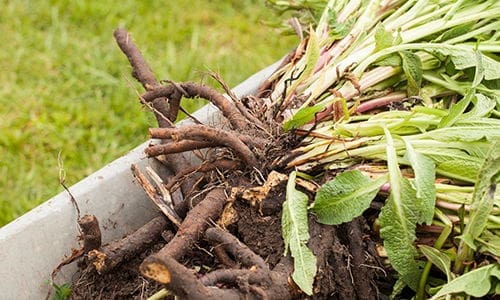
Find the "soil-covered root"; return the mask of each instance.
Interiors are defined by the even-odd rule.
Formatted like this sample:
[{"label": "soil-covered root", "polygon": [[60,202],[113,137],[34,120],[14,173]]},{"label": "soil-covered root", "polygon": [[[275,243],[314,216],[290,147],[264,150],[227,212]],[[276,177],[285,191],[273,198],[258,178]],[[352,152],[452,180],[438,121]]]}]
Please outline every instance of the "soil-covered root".
[{"label": "soil-covered root", "polygon": [[228,232],[218,228],[208,228],[205,234],[206,239],[213,243],[215,247],[222,247],[238,261],[250,268],[246,269],[235,268],[214,270],[200,278],[190,269],[186,267],[170,256],[163,256],[157,270],[161,269],[161,276],[156,276],[156,281],[160,278],[167,289],[183,299],[292,299],[297,292],[296,287],[288,280],[292,270],[291,261],[287,258],[272,271],[261,257],[257,255],[235,237]]},{"label": "soil-covered root", "polygon": [[134,232],[119,240],[110,243],[101,247],[101,248],[93,250],[88,253],[88,260],[100,274],[108,272],[112,270],[118,265],[124,261],[130,260],[133,257],[144,251],[154,243],[161,236],[163,231],[166,229],[168,222],[164,216],[160,216],[153,219]]},{"label": "soil-covered root", "polygon": [[210,226],[211,222],[215,222],[223,211],[224,204],[226,201],[226,197],[222,188],[215,188],[208,192],[204,199],[200,203],[190,210],[182,223],[173,239],[163,248],[159,252],[152,255],[145,259],[140,268],[142,274],[161,283],[166,283],[169,277],[165,271],[167,258],[181,259],[188,249],[192,248],[195,244],[203,235],[206,229]]}]

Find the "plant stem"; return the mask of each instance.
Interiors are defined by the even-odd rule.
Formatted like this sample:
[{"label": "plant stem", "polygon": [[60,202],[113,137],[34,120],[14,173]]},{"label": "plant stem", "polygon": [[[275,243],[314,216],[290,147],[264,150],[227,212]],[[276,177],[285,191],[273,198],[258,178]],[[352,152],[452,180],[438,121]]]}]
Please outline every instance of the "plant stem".
[{"label": "plant stem", "polygon": [[[439,209],[435,208],[435,216],[445,224],[441,233],[437,239],[434,244],[434,248],[440,250],[451,233],[453,226],[452,222],[447,218],[445,214],[440,211]],[[427,261],[422,273],[419,284],[416,296],[416,300],[421,300],[425,299],[425,287],[432,265],[431,261]]]},{"label": "plant stem", "polygon": [[164,288],[147,298],[147,300],[161,300],[173,294],[168,290]]}]

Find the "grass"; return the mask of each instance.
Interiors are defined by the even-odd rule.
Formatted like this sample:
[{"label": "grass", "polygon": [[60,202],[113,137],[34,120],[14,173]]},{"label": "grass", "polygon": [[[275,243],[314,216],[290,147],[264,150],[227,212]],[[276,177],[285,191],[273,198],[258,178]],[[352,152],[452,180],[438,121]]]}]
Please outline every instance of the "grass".
[{"label": "grass", "polygon": [[276,15],[261,1],[133,1],[129,0],[99,1],[3,1],[0,17],[0,30],[2,38],[2,50],[0,54],[0,198],[0,227],[62,190],[59,185],[57,156],[60,151],[67,174],[66,183],[73,184],[147,139],[147,128],[155,124],[149,113],[137,103],[136,91],[142,90],[131,78],[129,64],[112,39],[112,31],[119,26],[124,26],[130,31],[158,78],[179,81],[193,80],[200,81],[205,78],[204,72],[210,69],[220,73],[230,86],[234,86],[256,71],[275,61],[292,48],[296,41],[292,38],[281,37],[275,30],[262,23],[276,20]]}]

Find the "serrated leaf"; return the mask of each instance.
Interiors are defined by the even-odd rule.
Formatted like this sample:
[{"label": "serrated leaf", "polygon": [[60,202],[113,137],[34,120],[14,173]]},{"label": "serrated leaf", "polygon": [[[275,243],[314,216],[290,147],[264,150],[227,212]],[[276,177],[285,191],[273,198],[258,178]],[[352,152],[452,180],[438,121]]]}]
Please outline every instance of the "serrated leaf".
[{"label": "serrated leaf", "polygon": [[375,33],[375,51],[379,51],[390,47],[394,45],[394,38],[391,32],[387,31],[386,30],[382,24],[381,24],[376,28]]},{"label": "serrated leaf", "polygon": [[420,58],[415,54],[409,51],[400,51],[399,54],[401,57],[402,62],[402,66],[405,76],[407,80],[407,96],[417,96],[419,95],[422,79],[422,64]]},{"label": "serrated leaf", "polygon": [[391,191],[386,203],[382,209],[379,218],[381,226],[380,234],[384,241],[384,247],[387,252],[390,263],[409,287],[416,291],[421,272],[421,264],[416,261],[417,251],[414,245],[416,224],[418,219],[416,214],[417,208],[414,201],[416,197],[416,192],[409,181],[401,175],[397,160],[397,155],[392,137],[388,129],[384,128],[387,145],[386,144],[387,161],[390,179]]},{"label": "serrated leaf", "polygon": [[476,182],[472,200],[472,206],[470,214],[469,222],[467,223],[461,236],[462,242],[467,244],[471,249],[476,250],[475,240],[481,235],[486,226],[488,218],[493,208],[495,199],[496,181],[500,175],[500,143],[492,143],[492,147],[488,156],[479,172],[479,177]]},{"label": "serrated leaf", "polygon": [[370,205],[382,185],[387,182],[388,178],[386,175],[373,181],[358,170],[351,170],[340,174],[330,181],[326,183],[317,191],[312,209],[312,212],[318,217],[318,221],[324,224],[335,225],[350,221],[356,217],[360,216]]},{"label": "serrated leaf", "polygon": [[[477,62],[475,50],[473,48],[469,47],[453,45],[448,45],[442,44],[442,47],[430,50],[430,51],[439,53],[446,56],[450,57],[457,70],[462,70],[473,67],[477,67]],[[484,68],[484,78],[487,80],[491,80],[495,79],[500,78],[500,62],[487,56],[483,56],[482,61]]]},{"label": "serrated leaf", "polygon": [[429,246],[423,245],[419,245],[420,250],[429,261],[445,274],[446,274],[448,282],[452,280],[453,278],[451,271],[451,260],[449,256],[437,249]]},{"label": "serrated leaf", "polygon": [[296,172],[292,172],[289,176],[286,191],[286,199],[283,204],[282,219],[282,230],[285,246],[285,256],[289,248],[294,261],[294,269],[292,277],[297,286],[308,295],[312,295],[312,288],[316,271],[316,258],[306,244],[309,239],[307,209],[308,199],[307,195],[295,188],[295,184]]},{"label": "serrated leaf", "polygon": [[478,171],[482,163],[478,160],[474,160],[470,159],[469,160],[457,159],[454,159],[437,164],[436,171],[440,174],[450,178],[456,179],[467,182],[474,183],[477,178]]},{"label": "serrated leaf", "polygon": [[431,300],[437,299],[446,295],[460,293],[464,292],[468,295],[475,297],[483,297],[487,295],[491,288],[492,277],[500,278],[500,264],[495,263],[471,271],[456,278],[443,286],[438,293],[433,296]]},{"label": "serrated leaf", "polygon": [[486,139],[491,141],[500,139],[500,131],[498,125],[495,125],[499,122],[494,119],[489,119],[491,120],[490,124],[486,125],[469,125],[465,126],[461,122],[460,126],[445,127],[430,131],[422,135],[424,135],[435,140],[444,141],[452,141],[471,142]]},{"label": "serrated leaf", "polygon": [[414,172],[415,179],[413,180],[416,189],[417,203],[416,202],[419,215],[417,222],[422,223],[431,224],[433,219],[436,196],[435,179],[435,165],[433,161],[424,155],[414,150],[410,142],[405,139],[406,151],[405,156],[408,160]]},{"label": "serrated leaf", "polygon": [[301,109],[294,114],[291,119],[287,120],[283,125],[283,129],[287,131],[298,128],[306,124],[310,121],[314,119],[314,115],[319,112],[323,110],[326,106],[322,104],[318,104],[309,107],[305,107]]}]

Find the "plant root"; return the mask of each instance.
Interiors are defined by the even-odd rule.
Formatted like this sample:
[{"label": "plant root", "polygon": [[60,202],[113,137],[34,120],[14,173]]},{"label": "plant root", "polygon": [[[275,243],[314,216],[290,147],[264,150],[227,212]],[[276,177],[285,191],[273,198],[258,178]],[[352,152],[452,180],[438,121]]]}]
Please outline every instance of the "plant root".
[{"label": "plant root", "polygon": [[97,218],[93,215],[85,215],[78,220],[78,224],[82,231],[81,237],[83,241],[83,253],[87,253],[92,250],[97,249],[101,246],[101,233],[98,222]]},{"label": "plant root", "polygon": [[367,264],[367,260],[365,256],[365,248],[363,244],[363,231],[364,223],[362,218],[358,217],[348,223],[342,225],[344,232],[344,236],[349,238],[347,244],[352,260],[350,263],[356,294],[359,299],[375,299],[376,292],[372,285],[373,278],[370,278],[371,272],[366,271],[363,266]]},{"label": "plant root", "polygon": [[[131,167],[134,176],[149,197],[167,217],[159,216],[125,238],[100,246],[100,234],[88,232],[88,242],[80,252],[88,251],[88,270],[94,275],[114,276],[113,269],[118,272],[128,265],[115,268],[129,258],[136,257],[134,264],[140,263],[141,280],[150,279],[163,286],[176,297],[191,299],[290,299],[307,298],[291,278],[294,267],[292,257],[283,255],[285,247],[281,232],[281,216],[282,204],[286,197],[286,175],[277,172],[291,166],[298,152],[286,153],[290,147],[300,142],[297,136],[316,137],[308,130],[297,130],[291,135],[284,133],[274,117],[280,107],[271,105],[270,101],[251,96],[240,100],[216,73],[211,75],[222,85],[229,97],[207,86],[191,82],[179,83],[170,81],[164,86],[158,82],[139,51],[123,28],[115,31],[115,39],[132,66],[132,74],[146,90],[140,97],[141,101],[155,112],[160,128],[150,128],[149,133],[152,138],[161,139],[161,144],[148,146],[145,150],[147,157],[155,157],[166,165],[170,173],[164,172],[161,177],[150,168],[144,175],[135,164]],[[362,217],[344,225],[330,226],[317,223],[314,216],[308,215],[310,238],[307,245],[317,258],[317,273],[314,279],[312,299],[373,299],[377,297],[375,280],[380,278],[374,255],[374,244],[364,238],[365,224]],[[180,109],[180,97],[207,99],[215,105],[229,123],[228,129],[217,128],[202,124],[193,118],[198,124],[175,127],[173,123]],[[184,157],[183,152],[214,147],[213,151],[198,151],[194,152],[202,162],[196,166],[191,166]],[[313,195],[318,187],[311,182],[300,184],[300,189]],[[260,93],[269,95],[275,81],[269,81],[260,86]],[[283,62],[292,61],[304,53],[303,48],[292,52]],[[171,223],[177,226],[177,232],[164,230]],[[159,242],[149,250],[139,255],[153,241]],[[176,192],[179,197],[172,201],[170,193]],[[194,266],[201,268],[196,273]],[[210,256],[200,254],[202,250]],[[160,236],[168,243],[162,243]]]},{"label": "plant root", "polygon": [[237,300],[244,299],[241,294],[241,293],[233,289],[222,289],[210,287],[203,285],[192,270],[187,268],[171,257],[165,256],[158,265],[153,265],[154,269],[160,272],[157,276],[158,280],[165,285],[166,289],[174,293],[174,294],[182,299],[203,300],[217,300],[221,299],[228,300]]},{"label": "plant root", "polygon": [[197,166],[192,166],[194,167],[184,169],[181,173],[176,174],[174,177],[170,178],[168,182],[165,186],[166,189],[171,190],[175,190],[175,186],[179,184],[183,179],[191,174],[195,174],[197,172],[206,173],[217,169],[224,170],[232,170],[237,169],[240,164],[234,160],[226,159],[219,159],[212,162],[205,161],[201,165]]},{"label": "plant root", "polygon": [[[138,48],[132,40],[128,31],[123,28],[117,28],[114,33],[115,40],[122,51],[126,56],[132,68],[132,76],[141,83],[145,90],[148,91],[161,86],[155,77],[152,71]],[[177,117],[180,105],[180,101],[182,96],[178,90],[174,90],[169,97],[157,97],[151,100],[152,108],[159,126],[163,128],[168,127],[173,127],[173,123]],[[185,167],[190,165],[186,158],[181,153],[177,153],[165,158],[173,172],[176,173]],[[183,192],[187,191],[191,188],[187,185],[192,182],[185,182],[182,187]]]},{"label": "plant root", "polygon": [[128,260],[147,249],[148,247],[162,236],[162,232],[166,229],[168,222],[164,216],[160,216],[153,219],[134,232],[119,240],[115,241],[103,246],[99,249],[93,250],[88,253],[88,259],[98,273],[102,274],[110,271],[123,262]]},{"label": "plant root", "polygon": [[182,96],[189,98],[195,98],[199,97],[208,100],[221,110],[222,114],[228,119],[233,128],[242,130],[246,128],[250,123],[238,109],[234,103],[233,103],[223,95],[210,87],[192,82],[188,82],[184,83],[178,83],[165,86],[158,86],[151,90],[149,90],[140,97],[149,103],[155,99],[165,97],[170,99],[174,94],[182,90]]},{"label": "plant root", "polygon": [[[132,67],[132,76],[143,85],[144,89],[148,91],[160,86],[148,64],[137,47],[132,40],[128,31],[123,28],[119,28],[115,30],[114,35],[116,42],[129,61]],[[157,101],[152,102],[156,117],[160,127],[170,127],[171,122],[175,121],[180,103],[180,96],[177,92],[177,95],[174,94],[169,97],[158,97]],[[163,116],[167,116],[168,120],[164,120]]]},{"label": "plant root", "polygon": [[217,146],[217,144],[213,142],[209,141],[201,141],[185,140],[181,140],[183,141],[170,142],[163,144],[156,145],[152,145],[146,148],[145,152],[148,157],[153,157],[161,155],[165,155],[169,154],[178,153],[206,148],[211,148]]},{"label": "plant root", "polygon": [[176,296],[187,299],[292,299],[297,292],[296,287],[289,280],[292,268],[290,258],[284,258],[272,272],[262,258],[254,253],[237,239],[229,233],[217,228],[208,228],[205,234],[208,240],[222,247],[235,256],[237,260],[242,260],[244,265],[250,266],[250,269],[221,269],[213,271],[198,279],[194,272],[176,261],[173,257],[167,256],[162,258],[156,257],[150,262],[152,269],[156,271],[155,279],[165,285],[167,290],[172,291]]},{"label": "plant root", "polygon": [[257,255],[230,233],[221,229],[213,227],[206,230],[205,235],[206,239],[212,243],[216,247],[221,247],[226,251],[230,253],[235,257],[236,261],[241,262],[244,266],[251,267],[256,267],[268,270],[268,266],[261,257]]},{"label": "plant root", "polygon": [[231,148],[246,164],[255,167],[258,165],[257,160],[249,147],[245,144],[235,135],[232,132],[214,128],[203,125],[187,125],[179,128],[150,128],[149,133],[152,138],[172,138],[173,140],[186,139],[196,140],[206,142],[208,141]]},{"label": "plant root", "polygon": [[309,222],[311,238],[309,242],[311,249],[317,256],[317,261],[318,273],[315,279],[314,290],[315,294],[322,295],[327,295],[332,292],[330,283],[334,281],[335,295],[334,299],[377,299],[377,294],[372,285],[376,276],[374,268],[364,267],[371,264],[368,246],[363,244],[362,234],[363,226],[360,218],[356,219],[352,222],[338,226],[331,226],[319,224],[310,218]]},{"label": "plant root", "polygon": [[205,231],[220,215],[222,213],[226,198],[223,188],[215,188],[208,192],[205,197],[200,203],[190,210],[182,223],[173,239],[157,253],[150,256],[144,260],[139,269],[143,275],[162,283],[165,276],[162,272],[163,268],[162,263],[167,258],[181,259],[187,250],[192,248],[199,239],[203,236]]}]

